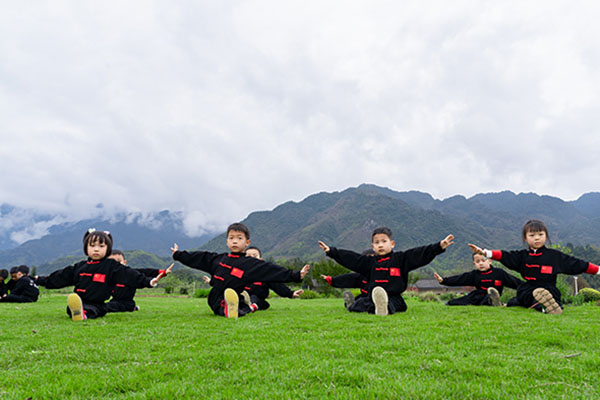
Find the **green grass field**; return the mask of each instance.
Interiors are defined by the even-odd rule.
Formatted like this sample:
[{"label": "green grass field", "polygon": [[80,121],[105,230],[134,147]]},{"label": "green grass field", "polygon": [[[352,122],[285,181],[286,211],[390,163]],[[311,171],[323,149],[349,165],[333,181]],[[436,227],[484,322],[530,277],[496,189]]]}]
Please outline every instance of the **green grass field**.
[{"label": "green grass field", "polygon": [[203,298],[137,297],[141,312],[112,314],[101,319],[75,323],[65,315],[66,296],[56,294],[42,296],[35,304],[0,304],[0,399],[148,399],[203,398],[291,399],[324,398],[355,399],[501,399],[600,398],[598,379],[600,368],[600,307],[589,305],[567,308],[562,316],[546,315],[529,310],[481,307],[451,307],[410,299],[408,312],[385,317],[345,312],[341,299],[294,300],[274,298],[271,309],[234,320],[214,316]]}]

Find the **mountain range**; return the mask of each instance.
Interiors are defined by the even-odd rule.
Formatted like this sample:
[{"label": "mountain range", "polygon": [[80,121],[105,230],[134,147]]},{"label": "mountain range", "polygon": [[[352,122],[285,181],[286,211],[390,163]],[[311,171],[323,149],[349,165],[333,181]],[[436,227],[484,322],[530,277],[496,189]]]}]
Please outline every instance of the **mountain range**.
[{"label": "mountain range", "polygon": [[[521,228],[525,221],[534,218],[540,219],[547,224],[552,242],[579,246],[600,244],[600,193],[588,193],[573,201],[565,201],[555,197],[528,193],[515,194],[509,191],[480,194],[471,197],[455,196],[442,200],[435,199],[430,194],[416,191],[401,192],[370,184],[365,184],[338,192],[323,192],[311,195],[299,202],[287,202],[269,211],[252,212],[243,222],[251,229],[251,242],[260,248],[266,257],[281,259],[319,260],[324,256],[316,242],[321,240],[332,246],[350,249],[360,252],[370,247],[371,230],[379,226],[387,226],[393,230],[396,249],[402,250],[439,241],[452,232],[455,236],[455,244],[433,262],[431,267],[443,270],[462,270],[471,268],[470,253],[467,243],[473,243],[490,248],[518,249],[522,247]],[[57,216],[33,214],[29,221],[24,217],[11,226],[4,221],[5,215],[15,214],[13,206],[1,205],[0,210],[4,222],[0,223],[0,264],[4,267],[17,264],[40,265],[65,256],[82,255],[81,240],[83,234],[90,226],[110,230],[115,238],[115,247],[127,250],[141,250],[165,257],[170,256],[169,247],[175,240],[182,249],[200,249],[225,252],[225,233],[209,232],[199,237],[189,237],[184,234],[181,214],[167,211],[147,214],[128,214],[64,223]],[[9,239],[22,232],[34,231],[33,226],[47,227],[47,235],[17,245]]]}]

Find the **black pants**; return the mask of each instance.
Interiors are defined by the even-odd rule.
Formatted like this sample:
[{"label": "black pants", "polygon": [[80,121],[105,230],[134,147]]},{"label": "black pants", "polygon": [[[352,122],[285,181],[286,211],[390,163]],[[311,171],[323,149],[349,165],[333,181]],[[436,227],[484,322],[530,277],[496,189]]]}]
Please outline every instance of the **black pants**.
[{"label": "black pants", "polygon": [[543,308],[537,301],[533,296],[533,291],[539,288],[543,288],[549,291],[553,297],[556,302],[562,307],[561,302],[561,294],[559,289],[555,286],[550,285],[544,286],[536,286],[528,284],[521,284],[517,290],[517,294],[516,298],[510,300],[507,306],[519,306],[527,308],[533,308],[539,311],[543,311]]},{"label": "black pants", "polygon": [[270,304],[264,299],[255,295],[251,295],[250,298],[252,303],[254,303],[258,306],[258,310],[265,310],[269,308],[270,306]]},{"label": "black pants", "polygon": [[489,296],[485,293],[475,290],[462,297],[450,300],[445,305],[453,306],[476,305],[492,305]]},{"label": "black pants", "polygon": [[9,295],[5,297],[0,299],[0,302],[19,303],[24,303],[33,302],[37,301],[37,297],[36,299],[29,297],[17,295],[9,294]]},{"label": "black pants", "polygon": [[134,312],[136,305],[133,300],[117,299],[111,299],[106,305],[107,312]]},{"label": "black pants", "polygon": [[[91,319],[99,318],[104,316],[107,312],[106,305],[103,303],[83,303],[83,307],[85,314],[86,318]],[[71,318],[71,312],[68,306],[67,309],[67,313]]]},{"label": "black pants", "polygon": [[[353,312],[366,312],[371,314],[375,314],[375,305],[370,294],[360,298],[357,297],[356,301],[348,308],[348,311]],[[402,296],[398,295],[393,296],[388,294],[388,313],[393,314],[397,312],[404,312],[407,310],[407,306]]]}]

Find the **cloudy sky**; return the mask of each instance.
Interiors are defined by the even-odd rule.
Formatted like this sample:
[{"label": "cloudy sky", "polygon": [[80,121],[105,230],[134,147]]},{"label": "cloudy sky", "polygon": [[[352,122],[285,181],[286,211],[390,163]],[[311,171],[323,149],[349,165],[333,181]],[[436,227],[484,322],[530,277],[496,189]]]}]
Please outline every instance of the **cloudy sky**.
[{"label": "cloudy sky", "polygon": [[572,200],[587,192],[598,190],[600,135],[600,3],[560,1],[177,1],[139,1],[102,1],[4,2],[0,18],[0,203],[77,216],[90,215],[101,202],[107,210],[148,211],[167,209],[185,212],[190,232],[203,228],[220,228],[257,210],[263,210],[322,191],[336,191],[368,182],[400,191],[421,190],[439,198],[505,190],[541,193]]}]

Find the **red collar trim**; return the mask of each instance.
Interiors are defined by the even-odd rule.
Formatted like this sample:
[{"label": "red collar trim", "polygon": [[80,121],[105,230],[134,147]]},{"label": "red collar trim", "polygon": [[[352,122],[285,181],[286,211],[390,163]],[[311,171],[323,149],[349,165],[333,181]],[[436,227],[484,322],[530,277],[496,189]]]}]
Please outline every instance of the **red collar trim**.
[{"label": "red collar trim", "polygon": [[91,260],[87,261],[87,264],[98,264],[102,261],[98,260],[94,261],[95,260]]}]

